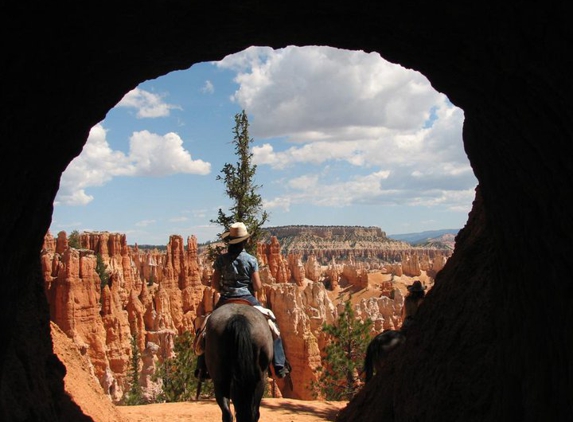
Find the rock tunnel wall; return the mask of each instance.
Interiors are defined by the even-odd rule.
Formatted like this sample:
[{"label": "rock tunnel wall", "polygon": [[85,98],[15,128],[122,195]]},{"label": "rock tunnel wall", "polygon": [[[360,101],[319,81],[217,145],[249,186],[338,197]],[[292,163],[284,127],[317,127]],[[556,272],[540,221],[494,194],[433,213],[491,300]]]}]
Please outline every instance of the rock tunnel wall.
[{"label": "rock tunnel wall", "polygon": [[471,216],[456,242],[456,249],[420,312],[423,320],[411,331],[401,353],[390,358],[384,370],[339,415],[339,421],[426,421],[573,420],[573,339],[572,284],[569,274],[573,265],[573,216],[572,113],[571,5],[565,2],[546,2],[543,6],[518,2],[425,2],[333,1],[326,3],[304,1],[274,2],[203,2],[161,1],[20,2],[3,15],[3,92],[0,225],[0,326],[0,421],[78,421],[87,420],[63,392],[63,367],[52,353],[47,308],[39,266],[39,252],[48,227],[61,173],[82,148],[89,131],[130,90],[143,81],[208,60],[216,60],[254,44],[279,48],[288,45],[320,45],[379,52],[385,59],[419,71],[465,113],[464,145],[480,186]]}]

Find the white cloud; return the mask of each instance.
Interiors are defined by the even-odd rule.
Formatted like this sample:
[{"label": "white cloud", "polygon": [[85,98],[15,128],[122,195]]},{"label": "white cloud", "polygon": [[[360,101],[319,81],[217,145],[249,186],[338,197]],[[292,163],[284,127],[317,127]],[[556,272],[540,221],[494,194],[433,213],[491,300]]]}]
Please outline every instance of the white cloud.
[{"label": "white cloud", "polygon": [[318,180],[318,175],[304,175],[292,179],[288,182],[288,186],[294,189],[299,190],[307,190],[312,189],[317,186]]},{"label": "white cloud", "polygon": [[68,205],[86,205],[91,202],[95,198],[91,195],[87,195],[84,189],[69,190],[68,193],[63,185],[62,185],[55,202],[55,205],[65,204]]},{"label": "white cloud", "polygon": [[263,205],[264,209],[268,210],[275,209],[281,209],[286,212],[290,211],[291,199],[292,198],[286,197],[278,197],[271,200],[265,200],[263,201]]},{"label": "white cloud", "polygon": [[379,171],[363,176],[354,176],[345,181],[329,180],[328,175],[308,174],[291,179],[287,184],[289,191],[284,195],[265,201],[265,207],[272,208],[281,208],[287,211],[294,204],[311,204],[332,207],[339,207],[368,202],[375,198],[391,193],[382,189],[382,182],[390,176],[390,171]]},{"label": "white cloud", "polygon": [[[251,46],[248,50],[225,57],[217,66],[238,71],[235,81],[240,85],[233,97],[250,115],[251,134],[254,138],[253,160],[258,166],[265,165],[276,171],[288,170],[292,182],[284,184],[292,190],[264,203],[277,207],[281,204],[309,203],[338,206],[360,203],[428,205],[447,204],[453,210],[462,200],[466,211],[473,198],[476,181],[463,148],[462,137],[463,111],[453,106],[444,95],[437,92],[422,74],[385,61],[376,53],[340,50],[328,47],[289,47],[279,50]],[[308,171],[309,165],[325,168],[334,163],[348,163],[344,169],[355,178],[335,173],[317,176],[299,176]]]},{"label": "white cloud", "polygon": [[102,186],[118,176],[166,176],[181,173],[205,175],[210,173],[210,164],[202,160],[193,160],[190,153],[184,149],[182,140],[176,133],[169,133],[162,136],[145,131],[134,132],[130,140],[130,151],[127,155],[120,151],[115,151],[111,149],[106,139],[106,129],[99,123],[91,129],[88,139],[81,154],[72,161],[62,176],[60,186],[55,205],[85,205],[93,200],[93,196],[86,194],[85,189],[89,187]]},{"label": "white cloud", "polygon": [[135,226],[140,227],[146,227],[148,226],[156,223],[156,220],[150,219],[152,220],[145,220],[139,221],[135,223]]},{"label": "white cloud", "polygon": [[281,208],[288,211],[293,204],[310,204],[328,207],[342,207],[363,204],[391,205],[426,206],[442,206],[453,211],[467,211],[475,195],[474,186],[466,189],[440,189],[423,184],[409,186],[392,180],[393,176],[392,171],[375,171],[361,176],[353,176],[348,180],[331,180],[328,175],[308,174],[291,179],[287,184],[289,189],[286,194],[264,201],[265,208]]},{"label": "white cloud", "polygon": [[210,80],[206,80],[204,85],[201,89],[201,92],[207,94],[213,94],[215,90],[214,91],[214,86],[212,82]]},{"label": "white cloud", "polygon": [[210,211],[206,209],[201,209],[199,210],[193,210],[192,214],[194,218],[204,218],[208,215],[212,215]]},{"label": "white cloud", "polygon": [[188,218],[183,216],[179,216],[181,217],[174,217],[169,219],[169,222],[183,222],[188,221]]},{"label": "white cloud", "polygon": [[248,50],[226,57],[217,66],[235,70],[239,72],[235,80],[241,85],[233,97],[253,117],[252,128],[254,137],[267,138],[278,136],[292,136],[309,132],[331,132],[336,128],[359,127],[383,127],[393,130],[411,130],[422,125],[430,116],[430,108],[443,96],[434,90],[423,75],[383,60],[378,54],[343,50],[327,47],[289,47],[279,50],[251,46]]},{"label": "white cloud", "polygon": [[190,153],[183,148],[183,141],[178,135],[172,132],[162,135],[153,134],[145,130],[133,133],[130,139],[130,150],[129,157],[133,164],[133,171],[131,175],[136,176],[164,176],[179,173],[185,173],[206,175],[210,173],[210,164],[201,160],[192,160]]},{"label": "white cloud", "polygon": [[179,106],[167,103],[163,101],[163,96],[146,91],[139,88],[136,88],[129,92],[128,92],[116,106],[119,107],[133,108],[137,110],[136,118],[153,118],[169,116],[171,109],[182,109]]}]

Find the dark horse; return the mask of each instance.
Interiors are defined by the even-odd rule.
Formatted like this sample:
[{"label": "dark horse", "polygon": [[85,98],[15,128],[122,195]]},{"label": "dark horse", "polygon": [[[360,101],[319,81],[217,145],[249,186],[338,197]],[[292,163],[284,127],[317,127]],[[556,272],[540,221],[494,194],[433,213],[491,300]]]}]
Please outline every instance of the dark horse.
[{"label": "dark horse", "polygon": [[399,330],[386,330],[374,337],[368,345],[364,362],[365,382],[369,382],[373,376],[375,371],[379,371],[385,358],[386,358],[391,351],[404,342],[406,338],[403,332]]},{"label": "dark horse", "polygon": [[273,356],[273,341],[271,332],[265,316],[255,308],[249,305],[233,303],[228,303],[215,309],[210,316],[206,324],[205,347],[205,361],[214,386],[216,401],[221,409],[223,422],[233,422],[233,414],[229,405],[232,401],[237,422],[258,422],[260,415],[259,408],[266,384],[268,368]]}]

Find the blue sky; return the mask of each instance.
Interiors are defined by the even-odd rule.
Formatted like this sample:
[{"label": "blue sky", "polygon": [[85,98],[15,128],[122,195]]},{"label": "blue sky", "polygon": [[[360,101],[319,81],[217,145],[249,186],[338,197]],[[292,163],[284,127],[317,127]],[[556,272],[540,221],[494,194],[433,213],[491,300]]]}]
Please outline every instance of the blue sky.
[{"label": "blue sky", "polygon": [[235,115],[245,109],[249,117],[257,184],[266,210],[270,213],[269,227],[297,224],[378,226],[389,235],[465,226],[477,183],[462,145],[463,110],[453,106],[444,95],[436,92],[422,74],[385,61],[379,54],[322,47],[288,47],[277,51],[266,47],[251,47],[217,62],[203,63],[145,82],[127,94],[92,131],[82,153],[72,161],[62,176],[51,225],[51,233],[94,230],[126,233],[128,244],[167,244],[170,235],[197,236],[199,243],[215,239],[221,228],[210,223],[221,207],[226,213],[231,204],[222,181],[215,180],[225,163],[236,163],[232,141]]}]

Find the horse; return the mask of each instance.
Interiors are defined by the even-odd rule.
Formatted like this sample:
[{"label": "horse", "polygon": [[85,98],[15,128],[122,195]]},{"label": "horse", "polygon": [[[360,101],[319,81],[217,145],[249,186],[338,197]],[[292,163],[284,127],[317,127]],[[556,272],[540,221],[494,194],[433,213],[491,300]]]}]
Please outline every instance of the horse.
[{"label": "horse", "polygon": [[259,408],[265,388],[269,365],[272,361],[273,355],[273,340],[266,317],[258,310],[252,306],[240,303],[227,303],[213,310],[206,324],[205,345],[205,362],[214,386],[215,398],[222,412],[222,422],[233,422],[233,414],[230,407],[232,401],[237,422],[258,422],[260,415]]},{"label": "horse", "polygon": [[403,332],[399,330],[386,330],[374,337],[367,347],[364,363],[365,382],[368,383],[372,378],[375,371],[379,371],[385,358],[388,356],[391,351],[404,342],[406,338]]}]

